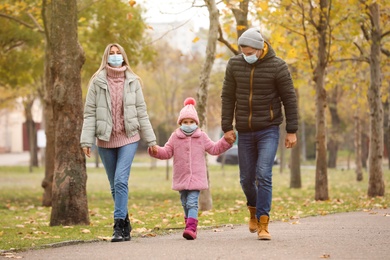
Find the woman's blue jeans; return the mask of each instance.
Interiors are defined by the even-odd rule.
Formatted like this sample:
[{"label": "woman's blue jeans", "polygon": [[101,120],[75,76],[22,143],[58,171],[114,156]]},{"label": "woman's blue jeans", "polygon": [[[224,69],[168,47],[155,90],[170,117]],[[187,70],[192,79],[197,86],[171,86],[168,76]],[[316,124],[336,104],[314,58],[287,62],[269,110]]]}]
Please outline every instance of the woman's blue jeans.
[{"label": "woman's blue jeans", "polygon": [[198,219],[198,200],[200,192],[199,190],[181,190],[183,191],[179,191],[180,195],[181,202],[184,210],[185,216],[185,217],[190,218]]},{"label": "woman's blue jeans", "polygon": [[125,219],[128,212],[128,184],[130,173],[131,166],[138,146],[138,141],[121,147],[115,148],[105,148],[99,147],[98,149],[100,157],[105,168],[106,173],[110,184],[111,192],[114,202],[114,219]]},{"label": "woman's blue jeans", "polygon": [[238,132],[238,151],[240,175],[240,183],[243,191],[246,197],[248,206],[256,207],[256,216],[258,220],[263,214],[268,216],[271,209],[272,195],[272,169],[279,142],[279,126],[272,126],[263,130],[254,132]]}]

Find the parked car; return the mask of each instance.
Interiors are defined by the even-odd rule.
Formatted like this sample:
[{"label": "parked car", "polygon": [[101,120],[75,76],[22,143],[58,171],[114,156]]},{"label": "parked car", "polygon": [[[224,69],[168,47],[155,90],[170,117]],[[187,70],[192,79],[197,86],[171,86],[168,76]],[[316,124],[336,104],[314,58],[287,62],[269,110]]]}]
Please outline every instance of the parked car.
[{"label": "parked car", "polygon": [[[236,146],[234,146],[228,150],[224,153],[218,156],[216,160],[219,163],[223,163],[223,159],[225,164],[233,165],[237,165],[238,163],[238,147]],[[277,156],[275,156],[274,163],[274,165],[278,165],[279,163]]]},{"label": "parked car", "polygon": [[238,150],[237,146],[234,146],[228,150],[224,153],[218,156],[217,158],[217,162],[222,163],[224,162],[225,164],[236,165],[238,164]]}]

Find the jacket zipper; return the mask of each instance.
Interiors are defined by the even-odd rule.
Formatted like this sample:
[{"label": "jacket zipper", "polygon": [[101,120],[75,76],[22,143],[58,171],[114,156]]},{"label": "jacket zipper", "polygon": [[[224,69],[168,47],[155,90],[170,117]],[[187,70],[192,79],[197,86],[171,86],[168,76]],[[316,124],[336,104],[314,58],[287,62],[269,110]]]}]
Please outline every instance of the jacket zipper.
[{"label": "jacket zipper", "polygon": [[249,104],[249,111],[248,124],[250,129],[252,130],[252,123],[251,125],[252,117],[252,106],[253,90],[253,79],[254,71],[255,67],[253,65],[251,69],[250,80],[250,87]]}]

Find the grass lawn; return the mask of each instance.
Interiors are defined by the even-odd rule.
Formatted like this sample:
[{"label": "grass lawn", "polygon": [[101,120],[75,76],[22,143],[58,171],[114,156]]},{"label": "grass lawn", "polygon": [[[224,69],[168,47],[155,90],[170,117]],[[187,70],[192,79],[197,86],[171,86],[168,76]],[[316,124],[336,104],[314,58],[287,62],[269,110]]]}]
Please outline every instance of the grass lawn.
[{"label": "grass lawn", "polygon": [[[40,185],[44,174],[42,168],[34,169],[33,173],[28,173],[28,167],[0,167],[0,253],[9,250],[23,250],[31,248],[40,248],[51,244],[72,241],[78,241],[109,240],[112,234],[113,218],[112,220],[113,204],[106,175],[102,168],[88,168],[87,190],[91,225],[87,226],[61,226],[49,227],[51,208],[41,207],[41,200],[43,190]],[[344,212],[366,210],[374,208],[388,208],[390,199],[389,191],[384,197],[372,198],[367,198],[368,177],[365,172],[363,182],[356,182],[354,170],[328,170],[329,201],[314,201],[315,172],[313,168],[302,167],[302,189],[289,189],[290,180],[288,170],[282,175],[275,165],[273,183],[273,202],[271,214],[271,221],[297,222],[299,218],[316,215],[323,215]],[[154,169],[147,167],[132,167],[129,185],[129,210],[133,227],[132,236],[154,236],[182,230],[184,226],[182,209],[178,192],[171,191],[171,179],[167,180],[165,167],[158,167]],[[200,212],[199,223],[200,228],[216,227],[220,225],[229,225],[246,224],[249,215],[246,206],[246,201],[240,186],[238,176],[238,166],[225,166],[223,171],[219,165],[209,166],[213,205],[213,210]],[[386,187],[390,182],[390,171],[386,169],[384,173]]]}]

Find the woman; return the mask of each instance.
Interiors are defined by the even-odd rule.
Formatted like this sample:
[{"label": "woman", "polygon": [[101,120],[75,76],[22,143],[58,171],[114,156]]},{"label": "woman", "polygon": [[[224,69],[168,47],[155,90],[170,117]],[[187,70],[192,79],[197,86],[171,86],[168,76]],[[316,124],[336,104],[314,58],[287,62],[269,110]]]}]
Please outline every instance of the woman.
[{"label": "woman", "polygon": [[131,226],[128,215],[128,183],[131,165],[141,137],[153,151],[157,150],[155,135],[148,117],[147,110],[142,91],[141,80],[130,68],[127,56],[123,48],[117,43],[107,45],[103,55],[100,67],[90,80],[84,111],[84,122],[81,137],[81,147],[88,158],[91,154],[91,149],[96,137],[99,154],[105,168],[114,201],[114,231],[111,242],[130,241]]}]

